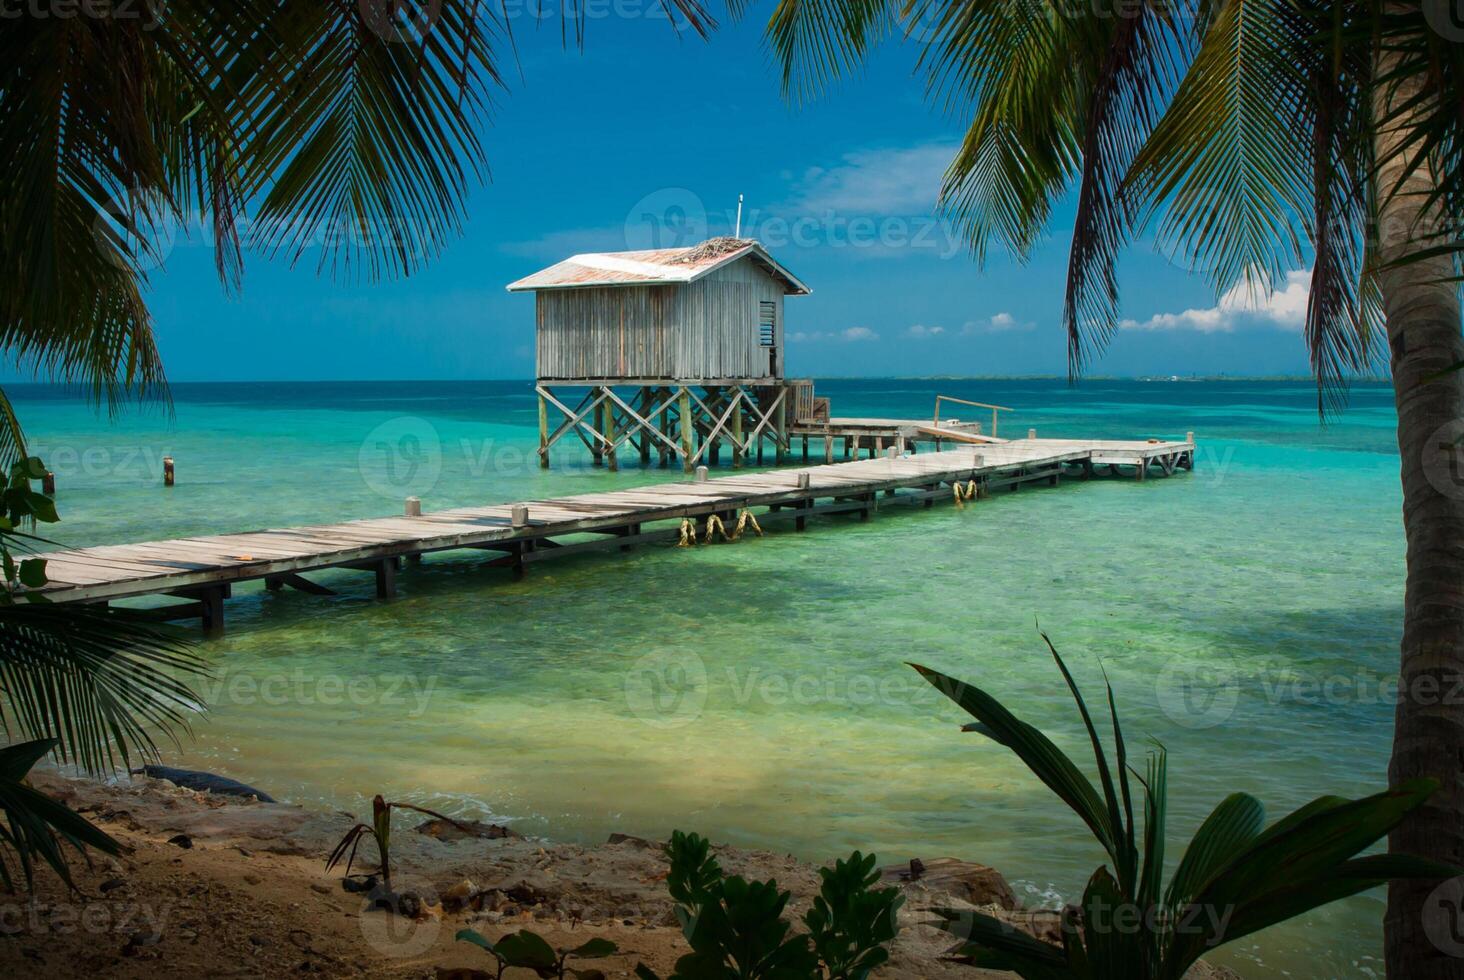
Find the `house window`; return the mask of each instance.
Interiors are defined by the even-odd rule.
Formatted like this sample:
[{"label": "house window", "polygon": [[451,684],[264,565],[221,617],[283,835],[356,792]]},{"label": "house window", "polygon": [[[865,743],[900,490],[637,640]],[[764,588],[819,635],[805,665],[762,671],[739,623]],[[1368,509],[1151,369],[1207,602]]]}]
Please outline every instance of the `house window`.
[{"label": "house window", "polygon": [[759,346],[767,348],[775,347],[777,308],[776,302],[771,301],[760,301],[759,308]]}]

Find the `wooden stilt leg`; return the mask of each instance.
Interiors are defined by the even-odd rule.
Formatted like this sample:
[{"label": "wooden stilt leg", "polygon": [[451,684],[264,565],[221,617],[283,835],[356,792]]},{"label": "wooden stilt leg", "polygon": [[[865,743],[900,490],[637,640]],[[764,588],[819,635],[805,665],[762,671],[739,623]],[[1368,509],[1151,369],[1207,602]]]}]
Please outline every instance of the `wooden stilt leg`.
[{"label": "wooden stilt leg", "polygon": [[[639,440],[639,460],[642,468],[648,468],[650,463],[650,455],[652,436],[651,431],[642,425]],[[639,414],[646,419],[654,409],[650,389],[642,387],[639,405]]]},{"label": "wooden stilt leg", "polygon": [[544,469],[549,469],[549,452],[548,401],[541,392],[538,399],[539,447],[539,466]]},{"label": "wooden stilt leg", "polygon": [[802,435],[802,455],[804,463],[809,461],[809,437],[806,435]]},{"label": "wooden stilt leg", "polygon": [[741,400],[741,390],[734,390],[732,397],[737,400],[730,422],[731,427],[732,455],[732,465],[735,470],[743,466],[743,406]]},{"label": "wooden stilt leg", "polygon": [[678,397],[678,407],[680,419],[680,435],[683,471],[689,473],[694,469],[695,442],[695,430],[692,412],[690,391],[683,387]]},{"label": "wooden stilt leg", "polygon": [[824,437],[825,451],[825,464],[832,464],[834,460],[833,444],[834,442],[832,435],[827,435]]},{"label": "wooden stilt leg", "polygon": [[780,394],[775,413],[774,421],[776,442],[775,451],[775,458],[777,465],[785,465],[788,441],[786,405],[788,398],[788,390],[784,389]]}]

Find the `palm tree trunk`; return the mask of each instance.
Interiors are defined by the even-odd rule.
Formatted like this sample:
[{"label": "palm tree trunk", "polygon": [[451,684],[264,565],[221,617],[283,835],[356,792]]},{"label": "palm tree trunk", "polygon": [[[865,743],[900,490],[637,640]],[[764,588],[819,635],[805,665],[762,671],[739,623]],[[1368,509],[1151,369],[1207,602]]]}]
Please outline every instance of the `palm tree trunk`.
[{"label": "palm tree trunk", "polygon": [[[1439,779],[1441,789],[1390,836],[1391,851],[1428,856],[1464,866],[1464,623],[1464,372],[1446,370],[1464,360],[1460,304],[1451,259],[1444,257],[1383,269],[1378,276],[1384,304],[1397,411],[1407,557],[1400,683],[1389,777],[1392,784],[1416,777]],[[1384,265],[1448,227],[1441,211],[1424,199],[1436,184],[1429,168],[1411,169],[1395,151],[1409,125],[1392,110],[1422,90],[1422,80],[1380,87],[1374,98],[1374,117],[1382,121],[1374,146],[1378,167],[1377,258]],[[1457,934],[1464,922],[1439,921],[1452,911],[1429,899],[1439,882],[1396,881],[1390,885],[1385,923],[1386,975],[1394,980],[1464,979],[1464,948],[1443,948],[1429,938]],[[1400,56],[1382,49],[1377,58],[1378,75],[1385,76]]]}]

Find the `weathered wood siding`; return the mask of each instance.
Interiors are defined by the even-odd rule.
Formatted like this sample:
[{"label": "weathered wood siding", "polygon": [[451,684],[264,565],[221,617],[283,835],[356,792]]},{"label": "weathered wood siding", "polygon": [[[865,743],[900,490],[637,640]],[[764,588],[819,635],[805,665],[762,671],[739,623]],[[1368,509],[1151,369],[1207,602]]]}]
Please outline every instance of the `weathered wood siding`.
[{"label": "weathered wood siding", "polygon": [[759,345],[760,302],[774,302],[776,311],[777,376],[782,377],[783,315],[784,286],[750,260],[743,260],[687,285],[544,290],[537,294],[537,376],[542,380],[626,378],[631,379],[743,379],[771,377],[769,349]]}]

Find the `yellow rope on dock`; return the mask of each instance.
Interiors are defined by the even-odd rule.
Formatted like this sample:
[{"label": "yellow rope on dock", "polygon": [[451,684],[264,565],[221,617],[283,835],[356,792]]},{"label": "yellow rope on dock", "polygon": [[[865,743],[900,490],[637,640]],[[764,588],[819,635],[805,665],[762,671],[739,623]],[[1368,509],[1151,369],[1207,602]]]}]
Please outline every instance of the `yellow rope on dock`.
[{"label": "yellow rope on dock", "polygon": [[680,528],[680,537],[677,547],[689,547],[697,544],[697,534],[695,522],[688,518],[684,518],[681,523]]},{"label": "yellow rope on dock", "polygon": [[746,527],[750,526],[760,538],[765,535],[763,531],[749,508],[743,508],[740,514],[731,539],[735,541],[741,537]]}]

